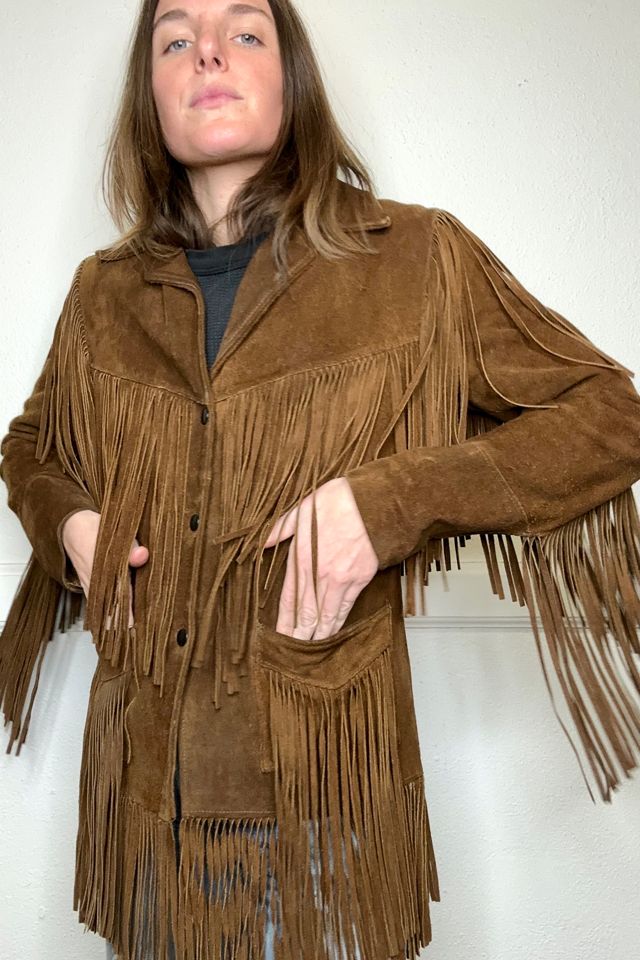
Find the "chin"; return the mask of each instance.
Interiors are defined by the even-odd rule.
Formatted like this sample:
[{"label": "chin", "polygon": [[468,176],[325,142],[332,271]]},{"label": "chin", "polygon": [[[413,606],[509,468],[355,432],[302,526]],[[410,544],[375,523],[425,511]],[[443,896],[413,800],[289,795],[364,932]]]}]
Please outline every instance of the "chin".
[{"label": "chin", "polygon": [[219,162],[220,163],[247,160],[255,160],[258,158],[264,158],[268,152],[268,148],[264,148],[250,143],[235,147],[228,145],[216,145],[204,146],[195,154],[190,158],[190,162],[194,165]]}]

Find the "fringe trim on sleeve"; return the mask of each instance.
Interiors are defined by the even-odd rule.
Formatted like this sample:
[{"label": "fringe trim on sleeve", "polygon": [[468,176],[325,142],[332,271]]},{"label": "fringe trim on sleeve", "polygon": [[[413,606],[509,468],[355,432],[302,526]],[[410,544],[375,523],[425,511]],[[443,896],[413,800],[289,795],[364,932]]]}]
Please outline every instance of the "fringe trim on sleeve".
[{"label": "fringe trim on sleeve", "polygon": [[[17,756],[27,736],[33,706],[38,687],[41,668],[47,645],[53,634],[56,612],[63,587],[48,576],[32,554],[24,570],[0,638],[0,697],[6,724],[11,723],[11,733],[6,752],[11,753],[15,742]],[[26,715],[24,711],[30,683],[33,678],[33,685]]]},{"label": "fringe trim on sleeve", "polygon": [[[83,263],[77,269],[54,336],[49,358],[36,454],[43,463],[54,449],[65,471],[91,496],[101,513],[89,597],[81,596],[85,629],[91,632],[98,652],[115,667],[126,667],[138,633],[127,625],[132,580],[127,556],[138,531],[147,498],[152,501],[148,547],[150,555],[146,572],[148,595],[161,599],[146,605],[146,619],[142,625],[143,647],[135,662],[163,690],[166,653],[180,564],[193,403],[190,399],[151,386],[117,377],[91,367],[80,300],[80,281]],[[45,637],[33,641],[39,647]]]},{"label": "fringe trim on sleeve", "polygon": [[[6,753],[10,753],[15,742],[17,756],[26,739],[39,682],[41,668],[46,649],[56,630],[66,632],[86,610],[85,595],[68,590],[46,573],[32,551],[10,606],[0,640],[0,697],[6,724],[11,722],[11,734]],[[76,270],[55,330],[51,349],[48,356],[40,427],[35,454],[41,464],[49,457],[56,435],[55,448],[63,468],[86,492],[95,497],[96,493],[94,461],[90,427],[93,417],[88,359],[82,324],[79,290],[83,261]],[[29,686],[33,682],[26,715],[24,712]],[[56,623],[58,607],[61,614]]]},{"label": "fringe trim on sleeve", "polygon": [[[11,724],[11,731],[6,753],[11,753],[15,742],[17,757],[26,739],[39,683],[41,669],[48,643],[52,640],[55,631],[66,632],[82,614],[84,607],[84,595],[69,591],[47,574],[32,553],[22,575],[0,637],[0,701],[6,724]],[[28,696],[28,707],[25,711]]]},{"label": "fringe trim on sleeve", "polygon": [[[12,740],[24,741],[37,686],[36,682],[25,722],[20,724],[29,679],[36,668],[37,678],[47,642],[52,638],[56,605],[63,592],[62,629],[81,615],[100,655],[114,667],[126,668],[137,636],[142,634],[142,647],[134,663],[163,688],[166,653],[180,564],[193,401],[145,384],[126,380],[91,367],[80,301],[81,264],[77,269],[55,332],[47,364],[36,457],[43,464],[54,450],[64,470],[92,499],[101,513],[89,597],[66,590],[45,575],[34,558],[13,602],[0,643],[0,681],[7,719],[13,722]],[[147,605],[141,632],[127,625],[132,580],[127,556],[139,529],[147,498],[152,501],[148,547],[150,555],[146,572],[148,595],[161,599]]]},{"label": "fringe trim on sleeve", "polygon": [[[640,731],[638,655],[640,526],[632,488],[545,535],[519,537],[522,547],[522,563],[509,534],[479,534],[493,593],[502,598],[506,597],[497,556],[502,557],[510,599],[528,608],[545,678],[549,686],[544,648],[556,674],[601,797],[607,802],[622,779],[614,766],[617,759],[626,777],[640,762]],[[468,416],[467,337],[471,335],[487,385],[495,395],[510,404],[527,408],[547,408],[555,404],[533,404],[503,395],[493,381],[485,359],[468,278],[459,252],[463,247],[471,253],[494,288],[511,322],[541,350],[566,361],[619,370],[633,377],[633,372],[604,353],[570,322],[532,296],[477,236],[445,210],[436,213],[425,319],[421,334],[421,355],[394,418],[378,444],[376,455],[393,429],[397,450],[426,445],[452,445],[496,427],[499,422],[478,412]],[[471,535],[428,541],[423,549],[404,561],[404,615],[415,615],[416,587],[420,598],[420,613],[425,614],[428,577],[433,565],[445,575],[452,567],[452,551],[460,568],[459,547],[464,547]],[[566,350],[554,349],[530,329],[515,303],[534,311],[549,335],[566,334]],[[590,796],[594,798],[576,747],[562,724],[580,765]],[[498,278],[510,293],[509,301],[497,288]],[[543,641],[536,620],[536,606],[544,629]],[[602,725],[607,741],[601,736],[595,720]],[[397,428],[403,422],[407,432]]]},{"label": "fringe trim on sleeve", "polygon": [[83,261],[77,268],[57,326],[48,360],[48,374],[45,380],[39,432],[35,455],[42,464],[54,449],[63,468],[97,504],[101,487],[99,472],[99,457],[94,440],[95,411],[91,368],[80,299],[80,289]]},{"label": "fringe trim on sleeve", "polygon": [[[640,762],[640,600],[637,589],[640,582],[640,525],[633,491],[629,489],[549,534],[522,538],[525,592],[532,626],[547,686],[558,717],[545,659],[554,670],[601,797],[608,802],[621,781],[619,767],[627,778]],[[579,756],[574,747],[589,793],[594,799]],[[545,633],[542,638],[535,616],[536,607]]]}]

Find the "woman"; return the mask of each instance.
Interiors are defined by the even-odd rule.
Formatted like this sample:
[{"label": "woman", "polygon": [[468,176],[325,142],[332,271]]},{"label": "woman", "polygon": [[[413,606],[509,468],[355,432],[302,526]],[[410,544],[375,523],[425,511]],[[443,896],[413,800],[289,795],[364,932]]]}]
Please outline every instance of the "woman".
[{"label": "woman", "polygon": [[[638,653],[640,532],[631,486],[640,476],[640,400],[626,368],[605,354],[568,321],[536,300],[470,230],[448,212],[374,197],[370,179],[331,116],[307,35],[290,1],[144,0],[133,39],[125,88],[108,155],[108,200],[123,238],[83,260],[74,275],[42,374],[2,442],[2,478],[34,550],[0,641],[0,694],[18,751],[26,736],[40,665],[60,607],[63,628],[83,612],[100,657],[90,692],[82,759],[74,906],[85,925],[105,937],[124,960],[363,957],[369,960],[414,956],[431,940],[429,902],[439,899],[403,622],[434,561],[450,568],[450,547],[481,533],[493,590],[504,597],[494,546],[501,548],[511,597],[528,606],[540,655],[555,667],[595,785],[605,801],[639,761],[640,715],[625,681],[640,685],[633,654]],[[614,658],[606,633],[613,632],[623,659]]]}]

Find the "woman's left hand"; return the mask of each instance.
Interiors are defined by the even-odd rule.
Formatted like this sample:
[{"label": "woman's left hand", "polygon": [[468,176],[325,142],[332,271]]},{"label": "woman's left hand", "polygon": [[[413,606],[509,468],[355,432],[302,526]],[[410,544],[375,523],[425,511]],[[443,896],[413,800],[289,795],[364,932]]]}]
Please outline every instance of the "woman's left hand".
[{"label": "woman's left hand", "polygon": [[[349,483],[345,478],[339,477],[324,483],[276,521],[264,546],[271,547],[292,536],[287,561],[287,567],[280,599],[276,631],[301,639],[318,640],[328,637],[340,629],[360,592],[378,571],[378,559],[368,536]],[[314,587],[312,565],[312,512],[314,499],[317,522],[317,595]],[[298,570],[298,617],[295,610],[296,561]]]}]

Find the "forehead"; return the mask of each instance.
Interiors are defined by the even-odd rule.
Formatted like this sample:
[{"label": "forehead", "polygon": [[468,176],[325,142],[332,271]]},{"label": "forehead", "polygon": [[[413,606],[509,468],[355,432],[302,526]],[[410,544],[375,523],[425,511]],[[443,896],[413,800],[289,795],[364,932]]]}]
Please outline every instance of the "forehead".
[{"label": "forehead", "polygon": [[158,0],[154,16],[154,23],[157,23],[159,18],[169,14],[168,18],[177,20],[188,17],[196,18],[224,14],[231,16],[238,16],[253,13],[264,14],[270,21],[274,21],[268,0],[247,0],[243,2],[236,0]]}]

